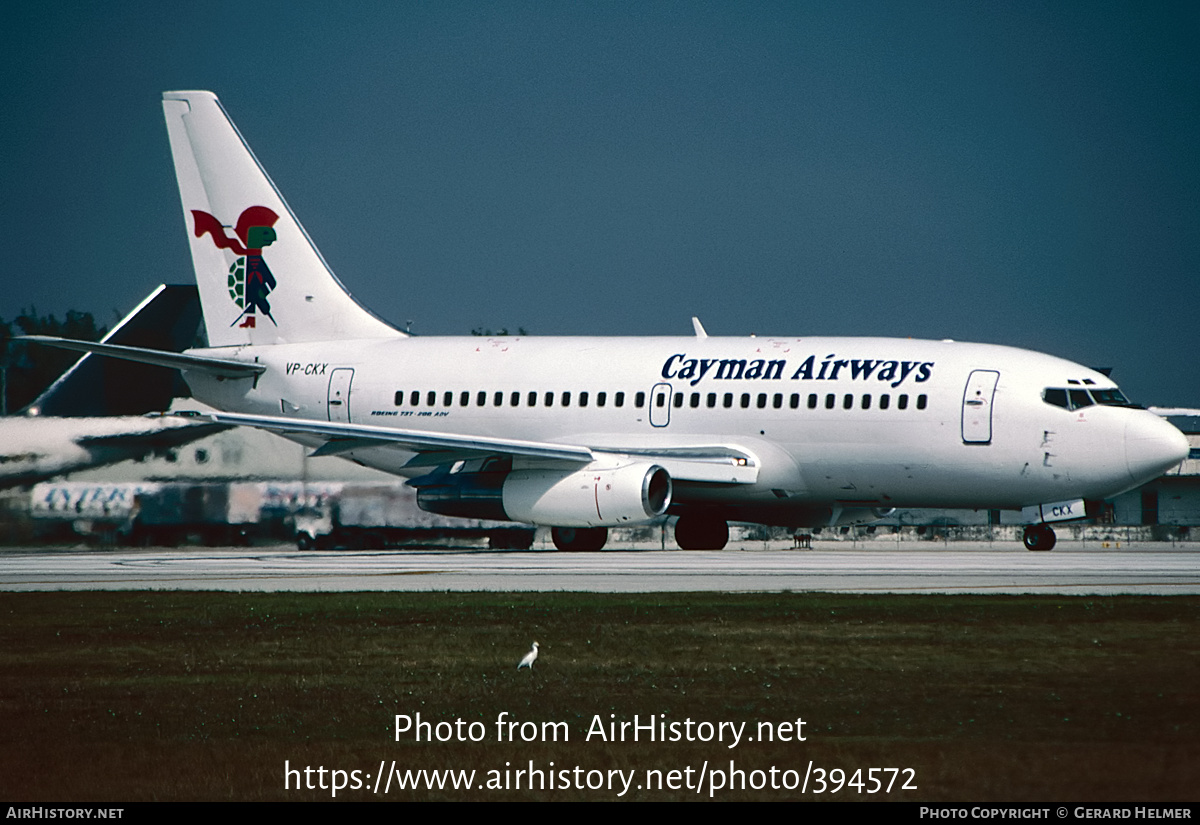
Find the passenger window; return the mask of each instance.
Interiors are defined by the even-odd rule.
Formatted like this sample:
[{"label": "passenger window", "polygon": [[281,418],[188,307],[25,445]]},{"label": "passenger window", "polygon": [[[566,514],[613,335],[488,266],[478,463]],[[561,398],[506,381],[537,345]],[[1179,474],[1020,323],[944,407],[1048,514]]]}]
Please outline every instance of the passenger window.
[{"label": "passenger window", "polygon": [[568,391],[564,391],[562,394],[562,406],[566,407],[570,407],[571,397],[571,393]]},{"label": "passenger window", "polygon": [[461,391],[460,396],[460,406],[464,407],[469,406],[470,395],[469,391]]},{"label": "passenger window", "polygon": [[717,394],[711,392],[707,394],[706,400],[706,404],[708,408],[715,408],[717,401]]},{"label": "passenger window", "polygon": [[412,391],[410,397],[410,406],[419,406],[420,395],[419,391]]},{"label": "passenger window", "polygon": [[502,391],[495,391],[493,397],[493,405],[497,407],[502,406],[503,402],[503,395],[504,395]]},{"label": "passenger window", "polygon": [[527,405],[530,407],[536,407],[538,394],[536,391],[529,391],[527,397]]},{"label": "passenger window", "polygon": [[885,394],[880,397],[879,402],[879,409],[884,410],[888,410],[890,403],[890,395]]},{"label": "passenger window", "polygon": [[673,403],[676,408],[680,408],[683,406],[684,396],[684,392],[674,393],[674,399]]},{"label": "passenger window", "polygon": [[775,409],[778,409],[782,407],[783,400],[783,396],[779,393],[775,393],[772,400],[772,404]]},{"label": "passenger window", "polygon": [[731,408],[733,405],[733,393],[725,393],[723,397],[722,403],[725,408]]},{"label": "passenger window", "polygon": [[394,406],[403,406],[404,391],[396,391],[394,398]]},{"label": "passenger window", "polygon": [[740,404],[742,408],[749,408],[751,398],[749,393],[743,393],[740,400]]},{"label": "passenger window", "polygon": [[598,407],[604,407],[606,403],[607,393],[602,391],[597,394],[596,402]]},{"label": "passenger window", "polygon": [[790,397],[790,405],[791,409],[797,409],[800,404],[800,397],[798,393],[793,393]]},{"label": "passenger window", "polygon": [[767,394],[763,393],[759,393],[757,397],[757,407],[760,409],[765,408],[767,404]]},{"label": "passenger window", "polygon": [[476,395],[476,406],[486,406],[487,395],[486,391],[478,391]]},{"label": "passenger window", "polygon": [[922,410],[926,409],[927,403],[927,396],[924,394],[920,394],[917,399],[917,409]]},{"label": "passenger window", "polygon": [[453,392],[449,391],[445,391],[443,394],[443,406],[452,406],[453,402]]},{"label": "passenger window", "polygon": [[587,407],[589,395],[588,392],[584,391],[579,394],[579,407]]},{"label": "passenger window", "polygon": [[826,395],[825,402],[825,409],[833,409],[835,405],[835,395],[831,393]]},{"label": "passenger window", "polygon": [[870,394],[863,394],[861,405],[863,410],[867,410],[871,408],[872,398]]},{"label": "passenger window", "polygon": [[853,408],[854,398],[852,394],[846,393],[843,398],[843,408],[847,410]]},{"label": "passenger window", "polygon": [[518,407],[520,402],[520,391],[512,391],[510,397],[510,405],[514,407]]},{"label": "passenger window", "polygon": [[692,392],[689,403],[691,408],[695,408],[699,407],[700,403],[700,393]]},{"label": "passenger window", "polygon": [[436,403],[436,391],[428,391],[426,405],[429,406],[434,406]]},{"label": "passenger window", "polygon": [[554,399],[554,392],[546,392],[544,397],[545,399],[545,407],[552,407]]},{"label": "passenger window", "polygon": [[898,398],[897,405],[898,409],[903,410],[907,409],[908,403],[908,396],[905,394],[901,394]]},{"label": "passenger window", "polygon": [[808,409],[816,409],[818,402],[818,397],[816,393],[812,393],[808,395],[807,404]]}]

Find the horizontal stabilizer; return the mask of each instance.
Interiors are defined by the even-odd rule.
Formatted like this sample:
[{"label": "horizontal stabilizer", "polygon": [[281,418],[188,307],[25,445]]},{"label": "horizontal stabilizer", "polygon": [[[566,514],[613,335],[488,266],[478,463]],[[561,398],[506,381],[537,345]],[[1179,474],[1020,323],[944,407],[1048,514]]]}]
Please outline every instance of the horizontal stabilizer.
[{"label": "horizontal stabilizer", "polygon": [[225,378],[248,378],[266,371],[266,367],[260,364],[141,348],[37,335],[15,336],[14,340],[30,341],[59,348],[78,351],[182,370],[201,372]]}]

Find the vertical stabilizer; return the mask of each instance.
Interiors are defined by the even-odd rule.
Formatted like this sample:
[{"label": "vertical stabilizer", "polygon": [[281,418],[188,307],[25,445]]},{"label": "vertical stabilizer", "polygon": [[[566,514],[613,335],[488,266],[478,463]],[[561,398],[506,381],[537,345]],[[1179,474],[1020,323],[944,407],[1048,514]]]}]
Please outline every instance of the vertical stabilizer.
[{"label": "vertical stabilizer", "polygon": [[205,91],[164,92],[163,106],[210,347],[393,337],[404,335],[359,305],[335,277],[223,109],[215,95]]}]

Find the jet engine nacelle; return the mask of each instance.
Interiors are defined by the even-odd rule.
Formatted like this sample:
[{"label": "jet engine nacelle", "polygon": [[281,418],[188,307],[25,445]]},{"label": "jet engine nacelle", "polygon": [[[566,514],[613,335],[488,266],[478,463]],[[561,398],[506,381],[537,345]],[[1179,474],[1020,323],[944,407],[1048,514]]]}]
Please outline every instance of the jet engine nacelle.
[{"label": "jet engine nacelle", "polygon": [[436,483],[423,485],[418,489],[418,505],[429,512],[472,518],[504,519],[513,521],[562,527],[604,527],[643,522],[664,515],[671,501],[672,485],[668,472],[661,466],[644,462],[619,462],[599,460],[580,470],[520,469],[503,474],[484,472],[453,473],[440,477]]},{"label": "jet engine nacelle", "polygon": [[659,465],[635,463],[614,467],[597,467],[594,463],[587,468],[569,473],[551,470],[516,470],[509,475],[503,486],[503,508],[512,520],[564,527],[599,527],[641,522],[664,515],[670,502],[672,487],[669,473]]}]

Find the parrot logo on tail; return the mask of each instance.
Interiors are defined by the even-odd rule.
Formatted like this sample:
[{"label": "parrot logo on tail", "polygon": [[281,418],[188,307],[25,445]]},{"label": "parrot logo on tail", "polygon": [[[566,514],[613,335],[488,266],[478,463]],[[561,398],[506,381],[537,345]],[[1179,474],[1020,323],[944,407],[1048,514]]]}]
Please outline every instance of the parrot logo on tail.
[{"label": "parrot logo on tail", "polygon": [[238,257],[230,267],[227,281],[231,299],[242,311],[230,326],[237,324],[242,328],[255,328],[257,314],[265,316],[277,325],[271,313],[267,295],[276,287],[276,281],[262,255],[263,249],[277,239],[274,227],[279,215],[265,206],[250,206],[242,212],[233,231],[236,237],[230,237],[227,227],[212,215],[201,210],[191,210],[195,223],[195,236],[199,238],[208,233],[218,249],[229,249]]}]

